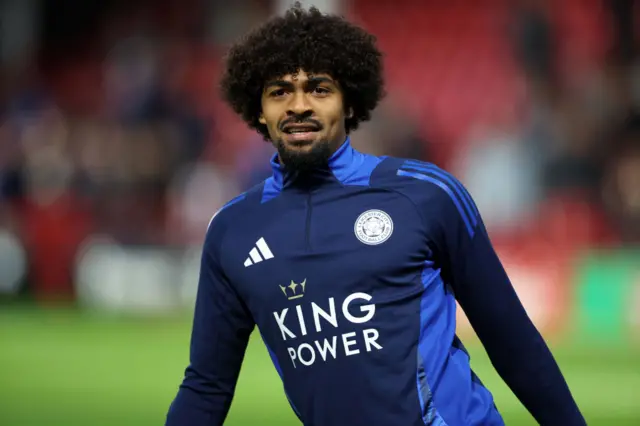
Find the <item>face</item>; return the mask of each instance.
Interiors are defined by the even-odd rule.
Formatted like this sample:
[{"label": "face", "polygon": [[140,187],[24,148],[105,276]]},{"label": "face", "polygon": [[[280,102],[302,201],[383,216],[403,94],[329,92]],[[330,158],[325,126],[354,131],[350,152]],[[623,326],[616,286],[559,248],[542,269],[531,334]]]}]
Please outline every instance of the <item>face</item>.
[{"label": "face", "polygon": [[337,81],[326,74],[313,74],[300,71],[296,74],[291,74],[266,82],[261,98],[262,112],[259,119],[260,123],[266,125],[271,140],[278,151],[280,160],[287,168],[300,171],[325,166],[331,154],[346,140],[345,120],[349,116],[345,113],[342,92]]}]

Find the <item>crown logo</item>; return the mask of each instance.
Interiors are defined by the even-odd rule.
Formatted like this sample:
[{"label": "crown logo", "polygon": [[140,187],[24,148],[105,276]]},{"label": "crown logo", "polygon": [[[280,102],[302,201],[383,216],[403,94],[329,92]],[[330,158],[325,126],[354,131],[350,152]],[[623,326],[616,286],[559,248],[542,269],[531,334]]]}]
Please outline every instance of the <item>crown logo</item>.
[{"label": "crown logo", "polygon": [[300,283],[296,283],[292,280],[290,284],[287,286],[278,285],[288,300],[292,300],[300,298],[304,296],[306,285],[306,279]]}]

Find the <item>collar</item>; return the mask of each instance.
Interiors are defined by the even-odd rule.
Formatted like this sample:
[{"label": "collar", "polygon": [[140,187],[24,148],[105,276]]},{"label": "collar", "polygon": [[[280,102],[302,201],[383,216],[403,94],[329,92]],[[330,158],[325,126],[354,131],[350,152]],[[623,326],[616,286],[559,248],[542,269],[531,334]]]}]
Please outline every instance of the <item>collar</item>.
[{"label": "collar", "polygon": [[[351,145],[349,136],[344,143],[333,153],[328,162],[328,170],[318,170],[319,178],[328,174],[343,182],[357,169],[362,159],[363,154],[355,150]],[[273,179],[276,189],[280,190],[294,182],[298,173],[288,171],[280,164],[277,153],[272,156],[270,162],[273,173]]]}]

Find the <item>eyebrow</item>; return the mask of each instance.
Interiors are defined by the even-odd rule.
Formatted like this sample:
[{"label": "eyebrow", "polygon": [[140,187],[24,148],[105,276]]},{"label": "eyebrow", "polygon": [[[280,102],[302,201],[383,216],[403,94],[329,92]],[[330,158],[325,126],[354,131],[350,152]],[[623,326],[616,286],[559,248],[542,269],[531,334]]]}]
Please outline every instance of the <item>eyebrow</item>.
[{"label": "eyebrow", "polygon": [[265,89],[265,90],[270,87],[276,86],[285,87],[292,87],[293,83],[288,81],[282,80],[273,80],[264,85]]},{"label": "eyebrow", "polygon": [[[322,76],[313,76],[303,83],[306,85],[317,85],[323,83],[336,84],[335,80],[328,77]],[[278,86],[278,87],[289,88],[293,87],[294,85],[292,82],[280,79],[272,80],[265,84],[265,90],[271,87]]]}]

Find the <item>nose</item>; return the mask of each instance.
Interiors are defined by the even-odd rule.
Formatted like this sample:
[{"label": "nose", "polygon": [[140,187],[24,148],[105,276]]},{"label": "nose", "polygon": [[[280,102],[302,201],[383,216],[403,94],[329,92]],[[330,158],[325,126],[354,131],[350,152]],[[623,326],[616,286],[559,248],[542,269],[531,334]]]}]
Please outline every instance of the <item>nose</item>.
[{"label": "nose", "polygon": [[288,115],[295,115],[299,116],[304,115],[310,115],[312,112],[312,108],[305,93],[302,91],[297,91],[291,99],[288,111]]}]

